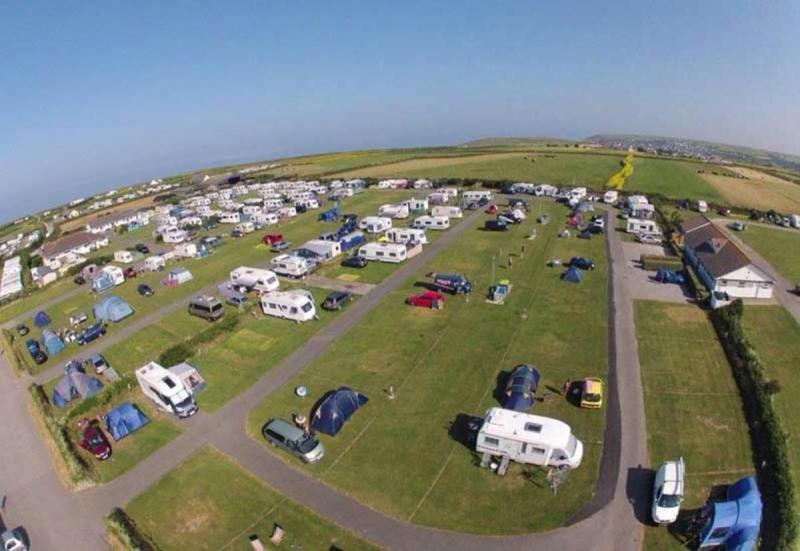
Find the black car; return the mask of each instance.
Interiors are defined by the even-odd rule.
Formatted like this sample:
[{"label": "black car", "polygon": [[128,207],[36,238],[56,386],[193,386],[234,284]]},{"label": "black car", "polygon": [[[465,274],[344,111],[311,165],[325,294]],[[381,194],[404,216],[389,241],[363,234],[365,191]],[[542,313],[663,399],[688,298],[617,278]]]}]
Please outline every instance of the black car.
[{"label": "black car", "polygon": [[20,336],[24,336],[28,334],[29,333],[29,329],[25,324],[21,323],[22,324],[17,325],[16,329],[18,333]]},{"label": "black car", "polygon": [[36,340],[32,339],[28,339],[26,342],[26,347],[31,357],[38,366],[44,363],[48,360],[48,357],[39,344]]},{"label": "black car", "polygon": [[145,284],[141,284],[137,286],[137,291],[141,296],[145,296],[148,297],[153,295],[154,291],[149,285]]},{"label": "black car", "polygon": [[73,278],[73,282],[77,285],[82,285],[86,283],[86,279],[81,275],[78,275]]},{"label": "black car", "polygon": [[573,257],[570,261],[570,266],[573,266],[583,270],[594,270],[596,267],[595,263],[588,259],[584,257]]},{"label": "black car", "polygon": [[351,293],[340,291],[333,291],[325,298],[322,304],[322,308],[326,310],[340,310],[344,304],[354,299]]},{"label": "black car", "polygon": [[149,248],[144,244],[142,243],[138,243],[140,244],[135,245],[134,249],[138,252],[144,254],[149,254],[150,252]]},{"label": "black car", "polygon": [[499,220],[487,220],[484,224],[484,229],[488,231],[508,231],[508,224]]},{"label": "black car", "polygon": [[368,263],[368,259],[355,255],[347,258],[341,262],[341,266],[345,267],[358,268],[362,268],[366,267]]}]

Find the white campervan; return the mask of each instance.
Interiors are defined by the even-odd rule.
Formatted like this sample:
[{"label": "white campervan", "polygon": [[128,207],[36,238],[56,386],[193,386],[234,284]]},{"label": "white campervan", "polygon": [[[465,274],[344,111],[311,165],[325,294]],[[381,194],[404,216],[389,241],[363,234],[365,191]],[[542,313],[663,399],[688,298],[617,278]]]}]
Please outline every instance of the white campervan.
[{"label": "white campervan", "polygon": [[388,241],[394,243],[400,243],[404,244],[410,242],[415,242],[425,244],[429,243],[424,229],[412,228],[394,228],[387,231],[385,235]]},{"label": "white campervan", "polygon": [[435,217],[438,216],[450,218],[463,218],[463,214],[462,210],[458,207],[454,206],[446,206],[436,206],[432,207],[431,211],[431,215]]},{"label": "white campervan", "polygon": [[359,221],[358,228],[369,233],[380,233],[392,228],[392,221],[390,217],[368,216]]},{"label": "white campervan", "polygon": [[449,218],[440,216],[432,216],[424,215],[415,219],[412,225],[413,228],[422,229],[447,230],[450,227]]},{"label": "white campervan", "polygon": [[156,362],[151,362],[135,371],[136,378],[144,395],[154,402],[161,410],[175,415],[180,418],[190,417],[198,411],[191,389],[187,389],[183,380]]},{"label": "white campervan", "polygon": [[407,258],[407,249],[405,244],[395,243],[386,243],[375,242],[368,243],[359,248],[358,256],[374,261],[397,263],[404,262]]},{"label": "white campervan", "polygon": [[261,292],[270,292],[279,289],[279,281],[275,273],[269,270],[242,266],[230,272],[230,282],[235,287],[243,287]]},{"label": "white campervan", "polygon": [[308,274],[310,270],[308,262],[305,258],[286,254],[282,254],[273,258],[270,262],[271,267],[274,272],[279,275],[295,278],[303,277]]},{"label": "white campervan", "polygon": [[514,462],[544,466],[576,468],[581,464],[583,453],[583,445],[572,433],[569,425],[559,420],[496,407],[488,410],[477,436],[476,451],[491,456],[507,457]]},{"label": "white campervan", "polygon": [[316,312],[314,304],[314,297],[309,291],[301,290],[294,290],[281,292],[276,291],[265,294],[261,297],[261,306],[264,314],[271,316],[293,320],[299,323],[311,320],[316,318]]}]

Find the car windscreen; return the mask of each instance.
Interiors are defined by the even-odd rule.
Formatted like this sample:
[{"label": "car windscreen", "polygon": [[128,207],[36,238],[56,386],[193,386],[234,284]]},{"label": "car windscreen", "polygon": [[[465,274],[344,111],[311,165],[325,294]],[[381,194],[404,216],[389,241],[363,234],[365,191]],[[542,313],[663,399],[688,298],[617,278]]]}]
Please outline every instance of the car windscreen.
[{"label": "car windscreen", "polygon": [[220,303],[216,303],[215,305],[211,307],[211,311],[214,312],[221,310],[223,307],[224,306]]},{"label": "car windscreen", "polygon": [[599,394],[591,393],[588,393],[584,394],[584,400],[588,402],[599,402],[601,398]]},{"label": "car windscreen", "polygon": [[298,450],[302,453],[308,453],[312,451],[319,443],[312,437],[307,435],[303,435],[305,436],[298,442]]},{"label": "car windscreen", "polygon": [[680,496],[675,495],[663,494],[658,501],[658,507],[671,508],[676,507],[680,505]]}]

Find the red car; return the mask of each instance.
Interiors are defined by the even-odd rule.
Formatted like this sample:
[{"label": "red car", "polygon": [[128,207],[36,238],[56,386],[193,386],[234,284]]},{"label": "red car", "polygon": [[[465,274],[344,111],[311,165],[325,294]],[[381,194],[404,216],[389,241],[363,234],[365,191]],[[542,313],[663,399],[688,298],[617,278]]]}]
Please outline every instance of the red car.
[{"label": "red car", "polygon": [[445,298],[443,294],[435,291],[423,291],[425,292],[415,295],[409,296],[406,300],[407,304],[414,306],[436,309],[440,309],[444,307]]},{"label": "red car", "polygon": [[111,448],[109,443],[104,434],[93,424],[86,418],[79,422],[79,427],[82,431],[82,438],[79,445],[94,455],[99,460],[104,460],[110,457],[111,453]]},{"label": "red car", "polygon": [[486,214],[495,214],[498,212],[498,208],[495,204],[491,204],[485,211]]},{"label": "red car", "polygon": [[137,277],[137,271],[132,267],[128,267],[123,273],[124,276],[126,280],[129,279]]}]

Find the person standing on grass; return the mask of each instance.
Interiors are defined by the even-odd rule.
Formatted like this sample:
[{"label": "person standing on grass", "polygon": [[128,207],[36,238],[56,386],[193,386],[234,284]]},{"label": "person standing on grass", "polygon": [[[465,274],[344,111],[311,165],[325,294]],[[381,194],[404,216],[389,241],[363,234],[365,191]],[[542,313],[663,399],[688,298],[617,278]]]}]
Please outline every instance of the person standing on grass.
[{"label": "person standing on grass", "polygon": [[520,257],[523,258],[524,258],[525,250],[525,246],[523,243],[520,248]]},{"label": "person standing on grass", "polygon": [[509,269],[511,269],[513,264],[512,255],[513,254],[509,253],[507,266],[508,266]]},{"label": "person standing on grass", "polygon": [[570,379],[566,379],[562,387],[562,394],[566,397],[569,393],[571,389],[572,384]]}]

